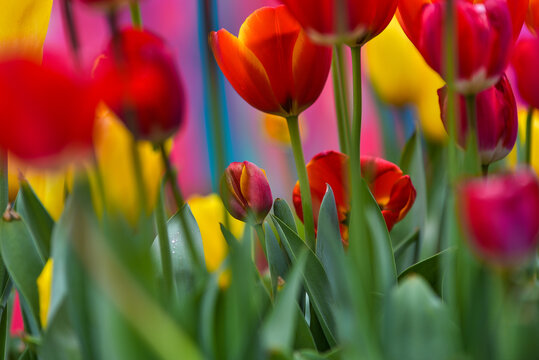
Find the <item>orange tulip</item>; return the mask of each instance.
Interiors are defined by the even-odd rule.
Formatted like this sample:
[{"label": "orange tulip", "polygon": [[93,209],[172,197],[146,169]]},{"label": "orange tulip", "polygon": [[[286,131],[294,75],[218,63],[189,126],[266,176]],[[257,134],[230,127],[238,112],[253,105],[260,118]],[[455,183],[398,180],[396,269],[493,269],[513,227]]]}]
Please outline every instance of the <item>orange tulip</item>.
[{"label": "orange tulip", "polygon": [[249,16],[241,27],[238,38],[223,29],[211,33],[209,42],[216,60],[223,73],[240,96],[252,106],[263,112],[288,117],[297,115],[309,107],[319,96],[327,79],[331,62],[331,49],[313,44],[309,39],[299,24],[290,14],[285,6],[261,8]]},{"label": "orange tulip", "polygon": [[530,30],[535,33],[539,33],[539,0],[530,0],[528,12],[526,22]]},{"label": "orange tulip", "polygon": [[[408,175],[404,175],[401,169],[396,165],[383,159],[367,156],[361,156],[361,163],[362,174],[379,206],[389,231],[393,228],[395,224],[403,219],[411,208],[416,198],[416,191]],[[350,201],[349,197],[350,187],[348,181],[349,159],[347,155],[334,151],[327,151],[316,155],[307,165],[307,169],[313,202],[313,213],[316,225],[318,221],[318,215],[322,201],[326,191],[326,184],[332,187],[335,198],[343,242],[346,246],[348,242],[348,218],[350,210]],[[303,219],[300,190],[298,182],[293,190],[293,200],[298,218]]]}]

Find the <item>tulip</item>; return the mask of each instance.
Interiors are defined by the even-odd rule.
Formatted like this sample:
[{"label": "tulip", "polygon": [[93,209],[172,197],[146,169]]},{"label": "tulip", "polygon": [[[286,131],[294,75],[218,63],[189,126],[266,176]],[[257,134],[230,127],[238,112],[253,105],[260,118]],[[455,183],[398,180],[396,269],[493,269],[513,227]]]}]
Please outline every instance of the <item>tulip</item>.
[{"label": "tulip", "polygon": [[537,34],[539,31],[539,0],[530,0],[529,4],[529,8],[526,21],[529,29],[534,33]]},{"label": "tulip", "polygon": [[185,108],[185,95],[179,73],[175,65],[174,58],[162,39],[147,31],[138,30],[130,28],[121,32],[118,38],[110,43],[104,55],[97,60],[95,76],[102,98],[107,105],[126,125],[138,140],[147,140],[157,143],[161,143],[178,131],[184,122]]},{"label": "tulip", "polygon": [[2,58],[15,56],[41,61],[43,45],[47,32],[52,6],[52,0],[19,0],[15,1],[0,1],[0,57]]},{"label": "tulip", "polygon": [[535,108],[539,108],[539,38],[534,38],[532,39],[523,39],[518,42],[515,48],[512,60],[512,63],[516,73],[517,84],[520,95],[529,105]]},{"label": "tulip", "polygon": [[47,261],[45,265],[37,279],[37,285],[39,301],[39,307],[41,324],[43,328],[46,328],[48,321],[48,313],[50,304],[51,296],[53,273],[53,261],[50,257]]},{"label": "tulip", "polygon": [[220,191],[221,197],[226,208],[233,217],[244,222],[251,220],[256,224],[261,224],[271,209],[273,201],[271,190],[264,171],[248,161],[242,163],[238,162],[231,163],[226,170],[221,180],[220,187]]},{"label": "tulip", "polygon": [[[522,9],[526,4],[520,0],[516,2],[507,2],[500,0],[486,0],[482,3],[461,0],[456,2],[457,32],[457,43],[458,49],[456,89],[460,93],[467,95],[476,94],[496,84],[504,72],[509,60],[509,55],[515,39],[514,35],[519,33],[522,26],[519,17]],[[446,10],[446,5],[444,1],[431,2],[426,0],[405,0],[399,4],[399,18],[404,30],[419,50],[429,65],[442,76],[446,75],[443,65],[443,26]]]},{"label": "tulip", "polygon": [[[133,137],[120,120],[103,106],[98,112],[95,129],[95,149],[97,161],[103,182],[108,212],[123,216],[133,225],[139,220],[140,210],[138,199],[136,180],[132,177],[134,164],[131,156],[131,149]],[[143,181],[146,197],[146,207],[149,211],[154,208],[163,174],[164,168],[160,154],[151,143],[141,141],[136,144],[141,160]],[[93,194],[99,194],[97,183],[93,182]],[[97,197],[94,201],[99,204]]]},{"label": "tulip", "polygon": [[382,32],[389,23],[396,10],[398,1],[394,0],[362,1],[352,0],[281,0],[311,37],[318,42],[325,43],[337,43],[342,42],[353,46],[362,45]]},{"label": "tulip", "polygon": [[435,91],[445,84],[440,76],[428,66],[418,51],[406,36],[396,19],[393,19],[384,32],[364,46],[367,63],[367,73],[377,93],[385,102],[398,107],[409,105],[415,105],[418,110],[418,115],[423,132],[428,139],[439,142],[446,139],[446,133],[440,121],[438,98]]},{"label": "tulip", "polygon": [[92,146],[92,135],[97,99],[92,89],[83,81],[75,78],[51,66],[41,66],[26,60],[9,60],[0,63],[0,107],[2,111],[0,118],[0,147],[27,163],[42,167],[56,167],[77,156],[89,152]]},{"label": "tulip", "polygon": [[252,106],[264,112],[285,117],[296,116],[309,107],[319,96],[327,79],[331,62],[331,49],[313,44],[308,38],[297,21],[290,15],[285,6],[261,8],[249,16],[242,26],[238,38],[223,29],[210,34],[210,45],[216,60],[223,73],[240,96]]},{"label": "tulip", "polygon": [[459,190],[461,214],[461,220],[469,236],[468,240],[471,247],[480,258],[494,265],[503,266],[512,266],[520,263],[535,253],[539,231],[539,183],[535,174],[528,170],[520,170],[513,174],[497,176],[492,176],[487,179],[476,179],[464,183]]},{"label": "tulip", "polygon": [[[216,194],[211,194],[207,196],[193,196],[188,199],[188,204],[199,227],[203,244],[205,260],[206,265],[209,271],[217,271],[226,257],[228,247],[225,239],[221,231],[220,224],[225,223],[225,209],[220,197]],[[244,228],[244,223],[229,216],[228,221],[230,225],[229,229],[235,237],[241,238]]]},{"label": "tulip", "polygon": [[[404,175],[401,169],[396,165],[383,159],[367,156],[361,156],[361,163],[362,174],[379,206],[389,232],[395,224],[403,219],[411,208],[415,200],[416,192],[408,175]],[[307,169],[313,204],[313,212],[316,226],[318,222],[318,215],[322,201],[326,191],[326,184],[332,188],[335,198],[343,243],[348,244],[348,222],[350,210],[348,166],[349,158],[344,154],[334,151],[328,151],[316,155],[307,165]],[[293,190],[293,201],[298,218],[303,219],[301,197],[298,182]]]},{"label": "tulip", "polygon": [[[509,82],[505,74],[500,81],[495,86],[480,93],[476,96],[477,118],[477,133],[480,158],[483,165],[487,165],[495,161],[501,160],[509,154],[515,145],[518,131],[518,115],[515,98]],[[464,97],[460,95],[459,99],[460,105],[460,121],[457,125],[458,142],[462,147],[466,146],[469,122],[466,110],[466,105]],[[443,124],[447,129],[446,113],[447,115],[447,101],[446,86],[438,91],[440,100],[440,106]]]}]

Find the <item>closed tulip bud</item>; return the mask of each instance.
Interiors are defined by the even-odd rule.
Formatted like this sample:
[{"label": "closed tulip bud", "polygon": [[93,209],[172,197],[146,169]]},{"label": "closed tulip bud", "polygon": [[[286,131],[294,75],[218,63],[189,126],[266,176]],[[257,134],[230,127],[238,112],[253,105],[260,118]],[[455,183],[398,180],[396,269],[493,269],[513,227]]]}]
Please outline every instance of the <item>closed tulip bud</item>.
[{"label": "closed tulip bud", "polygon": [[523,39],[518,42],[514,50],[512,61],[513,66],[515,70],[518,90],[521,97],[525,101],[531,106],[538,109],[539,107],[539,38],[534,38],[532,39]]},{"label": "closed tulip bud", "polygon": [[70,75],[53,64],[42,66],[30,61],[16,59],[0,62],[0,130],[0,147],[27,163],[39,167],[55,168],[64,165],[79,155],[89,154],[92,147],[92,138],[95,115],[98,100],[91,86],[85,81]]},{"label": "closed tulip bud", "polygon": [[[509,82],[505,74],[500,81],[495,86],[480,93],[476,96],[477,116],[477,133],[480,157],[482,164],[487,165],[491,163],[502,159],[510,153],[514,146],[516,141],[518,130],[518,113],[515,98]],[[464,96],[459,96],[460,113],[459,117],[460,121],[457,125],[457,136],[459,144],[464,148],[466,146],[469,124]],[[438,90],[443,124],[447,128],[447,122],[446,118],[447,110],[447,98],[446,87]]]},{"label": "closed tulip bud", "polygon": [[273,201],[271,190],[264,171],[251,162],[245,161],[231,163],[226,170],[221,180],[220,187],[220,192],[224,205],[232,216],[237,219],[245,222],[252,221],[257,224],[261,224],[271,209]]},{"label": "closed tulip bud", "polygon": [[221,70],[233,87],[244,100],[260,111],[284,117],[297,116],[311,105],[319,96],[327,79],[331,63],[331,49],[313,44],[306,35],[299,24],[290,14],[285,6],[261,8],[249,16],[242,26],[238,38],[223,29],[211,33],[209,41],[215,58]]},{"label": "closed tulip bud", "polygon": [[522,170],[512,174],[473,180],[463,184],[460,189],[461,220],[469,236],[468,240],[471,247],[478,256],[489,263],[500,266],[514,266],[524,261],[535,253],[539,232],[539,183],[534,173],[528,170]]},{"label": "closed tulip bud", "polygon": [[146,140],[156,143],[163,142],[177,131],[184,122],[185,112],[185,95],[179,72],[176,67],[174,58],[162,39],[147,31],[132,29],[127,29],[122,31],[118,39],[112,41],[104,55],[97,60],[95,76],[103,100],[107,105],[124,123],[138,139]]},{"label": "closed tulip bud", "polygon": [[[524,10],[527,2],[523,1],[485,0],[480,2],[476,1],[456,1],[456,10],[457,26],[456,41],[458,50],[456,88],[458,92],[467,95],[476,94],[496,84],[504,72],[509,60],[510,51],[522,27]],[[443,61],[444,33],[444,21],[447,9],[445,1],[413,0],[405,0],[399,4],[399,19],[406,33],[421,53],[429,65],[442,76],[446,75]]]},{"label": "closed tulip bud", "polygon": [[311,38],[318,42],[327,44],[343,42],[352,46],[364,44],[384,30],[395,13],[398,1],[394,0],[360,1],[352,0],[279,0],[285,4],[307,32]]}]

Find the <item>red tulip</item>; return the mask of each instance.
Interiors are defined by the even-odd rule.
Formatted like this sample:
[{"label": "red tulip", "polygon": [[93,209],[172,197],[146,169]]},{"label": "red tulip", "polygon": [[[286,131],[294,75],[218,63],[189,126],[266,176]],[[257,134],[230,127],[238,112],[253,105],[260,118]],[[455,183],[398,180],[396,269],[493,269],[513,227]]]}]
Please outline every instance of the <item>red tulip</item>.
[{"label": "red tulip", "polygon": [[539,38],[528,39],[523,39],[518,42],[514,51],[512,61],[516,74],[518,89],[521,96],[527,103],[535,108],[539,108]]},{"label": "red tulip", "polygon": [[[383,159],[366,156],[361,156],[361,163],[362,174],[368,185],[381,210],[389,232],[396,223],[403,219],[412,206],[415,200],[416,192],[408,175],[403,175],[402,170],[396,165]],[[348,178],[349,159],[347,155],[334,151],[328,151],[316,155],[307,165],[307,169],[313,202],[313,212],[316,227],[318,222],[318,215],[322,201],[326,191],[326,184],[330,186],[334,193],[339,219],[341,223],[341,233],[345,246],[348,241],[348,218],[350,207]],[[293,191],[293,201],[298,218],[303,219],[300,190],[298,182]]]},{"label": "red tulip", "polygon": [[176,132],[184,122],[185,108],[185,95],[180,76],[175,64],[174,57],[161,38],[147,31],[132,29],[127,29],[122,31],[117,42],[113,40],[104,55],[98,59],[95,73],[96,81],[99,85],[103,100],[134,134],[137,139],[143,139],[157,143],[165,140]]},{"label": "red tulip", "polygon": [[331,49],[313,44],[307,37],[296,20],[290,15],[285,6],[261,8],[249,16],[241,27],[238,38],[223,29],[211,33],[209,42],[216,60],[222,71],[236,91],[251,105],[261,111],[285,117],[297,115],[310,106],[319,96],[327,79],[331,62]]},{"label": "red tulip", "polygon": [[469,241],[472,248],[482,259],[497,265],[515,265],[535,253],[539,231],[539,183],[534,173],[529,170],[523,170],[514,174],[499,176],[492,176],[487,179],[475,179],[462,185],[460,191],[461,219],[469,235]]},{"label": "red tulip", "polygon": [[398,0],[357,1],[353,0],[279,0],[285,4],[307,32],[312,39],[322,43],[330,43],[343,42],[352,45],[362,45],[382,32],[386,27],[395,13]]},{"label": "red tulip", "polygon": [[[510,84],[505,74],[500,81],[494,86],[480,93],[476,97],[477,115],[477,133],[480,157],[482,164],[488,164],[502,159],[510,153],[514,146],[516,141],[518,129],[518,115],[516,101]],[[458,141],[461,146],[465,147],[468,134],[468,122],[465,98],[460,95],[460,120],[457,126]],[[446,87],[438,90],[441,113],[443,123],[447,131],[447,123],[446,119],[447,107],[447,100]]]},{"label": "red tulip", "polygon": [[[468,0],[457,0],[456,5],[457,27],[457,40],[458,52],[456,88],[461,94],[475,94],[496,84],[504,72],[508,62],[511,48],[521,29],[527,0],[510,1],[500,0],[485,0],[481,2]],[[399,6],[399,19],[408,36],[419,50],[429,65],[441,75],[446,75],[443,66],[443,32],[446,9],[445,1],[411,0],[403,0]]]},{"label": "red tulip", "polygon": [[92,146],[92,138],[97,99],[88,83],[67,74],[64,69],[57,69],[56,65],[42,66],[26,60],[8,60],[0,63],[0,146],[22,160],[36,166],[55,167],[76,156],[89,151]]},{"label": "red tulip", "polygon": [[242,162],[234,162],[229,165],[224,174],[221,180],[220,187],[220,191],[223,202],[230,214],[235,218],[242,221],[247,221],[251,218],[258,224],[262,223],[271,209],[273,201],[271,190],[264,171],[248,161]]}]

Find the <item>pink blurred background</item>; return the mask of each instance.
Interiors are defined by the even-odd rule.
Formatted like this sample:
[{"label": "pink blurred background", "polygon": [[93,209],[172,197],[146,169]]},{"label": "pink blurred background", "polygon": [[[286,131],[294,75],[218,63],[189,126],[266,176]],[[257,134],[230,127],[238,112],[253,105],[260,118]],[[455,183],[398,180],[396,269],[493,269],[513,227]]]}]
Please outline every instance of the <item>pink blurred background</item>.
[{"label": "pink blurred background", "polygon": [[[186,194],[209,194],[212,190],[204,110],[203,73],[199,43],[198,0],[143,0],[141,6],[144,27],[164,37],[175,53],[188,95],[187,124],[174,140],[173,159],[179,170],[180,183]],[[230,132],[228,161],[252,161],[266,170],[275,197],[290,198],[296,178],[291,157],[287,149],[269,140],[263,133],[262,114],[252,108],[240,98],[225,79],[226,98]],[[338,144],[331,78],[329,78],[321,98],[301,117],[307,130],[304,140],[305,157],[307,161],[319,152],[331,149],[338,150]],[[108,40],[106,21],[102,14],[75,2],[74,6],[75,20],[80,36],[83,65],[87,70],[91,69],[94,60],[100,53]],[[218,0],[219,26],[237,34],[242,23],[249,14],[258,8],[267,5],[276,5],[277,1],[265,0]],[[59,3],[55,0],[45,47],[44,62],[51,53],[69,57],[70,53],[67,44]],[[381,148],[374,108],[368,92],[365,96],[362,154],[381,155]],[[130,25],[130,15],[127,9],[121,16],[121,25]]]}]

